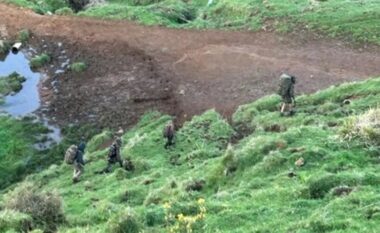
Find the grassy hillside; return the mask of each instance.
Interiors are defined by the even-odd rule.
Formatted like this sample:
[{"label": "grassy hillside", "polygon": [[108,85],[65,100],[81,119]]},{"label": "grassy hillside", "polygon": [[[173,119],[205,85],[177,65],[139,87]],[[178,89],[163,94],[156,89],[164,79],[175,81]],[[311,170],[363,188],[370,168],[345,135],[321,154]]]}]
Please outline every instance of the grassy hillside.
[{"label": "grassy hillside", "polygon": [[[113,173],[100,175],[93,174],[106,166],[105,157],[107,149],[102,145],[111,138],[111,133],[106,131],[96,136],[89,142],[85,156],[88,162],[81,182],[73,185],[71,180],[72,168],[67,165],[54,165],[40,173],[29,176],[13,190],[4,191],[1,197],[3,209],[0,213],[0,230],[12,232],[23,227],[28,221],[33,223],[34,228],[48,229],[49,224],[57,224],[60,233],[79,232],[275,232],[379,232],[380,210],[379,121],[380,77],[368,81],[345,84],[310,95],[297,97],[297,114],[293,117],[280,117],[278,111],[279,97],[269,96],[239,108],[234,115],[232,126],[212,109],[186,123],[178,132],[175,147],[169,150],[163,149],[162,129],[170,117],[156,113],[149,113],[141,119],[140,123],[123,135],[123,158],[129,157],[135,165],[135,171],[129,172],[115,166]],[[41,221],[40,215],[29,216],[10,209],[21,210],[12,203],[18,203],[31,193],[53,198],[56,218]],[[296,166],[295,162],[303,158],[304,166]],[[63,206],[61,210],[58,194],[63,199]]]},{"label": "grassy hillside", "polygon": [[[189,1],[177,0],[107,0],[104,4],[92,6],[78,13],[80,15],[108,19],[124,19],[133,20],[148,25],[160,25],[178,28],[195,28],[202,29],[211,28],[256,30],[265,30],[283,32],[296,31],[300,33],[307,31],[322,32],[332,37],[341,37],[350,40],[380,44],[380,2],[376,0],[359,1],[355,0],[330,0],[326,1],[318,0],[217,0],[210,1],[206,0],[193,0]],[[71,15],[74,13],[68,8],[67,2],[63,0],[44,0],[40,1],[28,0],[4,0],[23,6],[31,8],[42,14],[48,11]]]},{"label": "grassy hillside", "polygon": [[39,150],[37,146],[38,144],[45,143],[48,139],[49,130],[40,123],[36,123],[34,117],[26,117],[22,119],[14,119],[5,115],[0,115],[0,136],[1,140],[0,147],[0,176],[2,177],[0,180],[0,190],[7,187],[17,181],[24,178],[28,174],[45,169],[49,165],[61,160],[61,155],[69,145],[78,141],[81,135],[87,136],[92,135],[95,131],[87,127],[81,127],[78,132],[78,127],[74,127],[63,129],[63,132],[66,137],[60,145],[56,145],[49,149],[43,150]]}]

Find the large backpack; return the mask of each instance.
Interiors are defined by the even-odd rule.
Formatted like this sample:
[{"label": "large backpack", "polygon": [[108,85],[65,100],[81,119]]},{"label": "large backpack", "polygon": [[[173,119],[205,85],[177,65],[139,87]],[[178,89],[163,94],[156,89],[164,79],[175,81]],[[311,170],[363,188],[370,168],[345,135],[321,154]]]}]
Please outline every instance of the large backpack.
[{"label": "large backpack", "polygon": [[78,147],[75,145],[71,145],[67,150],[65,154],[64,161],[68,164],[73,164],[78,150]]},{"label": "large backpack", "polygon": [[283,96],[287,96],[291,87],[293,84],[291,76],[290,76],[286,74],[282,74],[280,78],[280,83],[279,87],[278,94],[283,97]]}]

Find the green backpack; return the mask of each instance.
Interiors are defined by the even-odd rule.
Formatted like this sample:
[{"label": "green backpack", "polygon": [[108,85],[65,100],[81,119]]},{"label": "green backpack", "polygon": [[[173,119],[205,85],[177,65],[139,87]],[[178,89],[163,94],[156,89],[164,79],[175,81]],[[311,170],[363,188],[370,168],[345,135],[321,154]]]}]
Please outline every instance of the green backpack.
[{"label": "green backpack", "polygon": [[280,78],[280,81],[278,93],[280,96],[284,96],[288,95],[290,89],[293,84],[291,76],[290,76],[286,74],[282,74]]},{"label": "green backpack", "polygon": [[68,164],[73,164],[76,156],[77,150],[78,152],[78,147],[75,145],[71,145],[67,150],[65,154],[64,161]]}]

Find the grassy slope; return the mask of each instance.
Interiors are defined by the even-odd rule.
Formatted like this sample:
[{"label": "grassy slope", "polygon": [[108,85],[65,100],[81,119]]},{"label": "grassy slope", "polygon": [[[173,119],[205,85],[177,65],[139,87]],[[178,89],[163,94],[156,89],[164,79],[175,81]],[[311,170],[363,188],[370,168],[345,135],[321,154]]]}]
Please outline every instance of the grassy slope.
[{"label": "grassy slope", "polygon": [[[72,169],[66,165],[54,166],[38,174],[29,176],[25,182],[32,182],[42,190],[57,190],[63,197],[68,224],[61,227],[60,232],[107,232],[107,221],[126,209],[133,211],[146,232],[169,232],[165,227],[163,203],[171,202],[173,214],[194,214],[196,210],[196,200],[203,197],[206,201],[207,214],[203,231],[199,227],[194,232],[378,232],[380,217],[380,187],[379,148],[364,146],[358,139],[348,143],[338,136],[344,121],[373,107],[378,107],[380,96],[380,78],[333,87],[312,95],[298,97],[298,112],[293,118],[280,117],[277,111],[279,100],[277,96],[269,96],[242,107],[234,114],[234,122],[239,129],[256,129],[229,148],[230,159],[224,158],[228,140],[235,134],[231,126],[214,111],[209,111],[187,123],[179,130],[176,147],[168,151],[163,149],[162,128],[170,118],[156,113],[147,114],[137,126],[124,135],[123,157],[129,156],[136,165],[136,170],[132,172],[116,169],[112,174],[94,176],[94,172],[104,167],[106,150],[98,150],[100,145],[110,137],[108,131],[94,137],[88,146],[86,157],[89,161],[82,182],[72,186],[71,179]],[[341,184],[356,188],[349,196],[334,197],[329,190]],[[186,192],[185,188],[190,181],[201,179],[206,180],[206,187],[200,192]],[[228,177],[224,175],[225,164],[235,164],[238,170]],[[293,163],[303,156],[306,165],[298,169]],[[180,155],[176,166],[170,163],[176,155]],[[287,176],[289,171],[294,171],[297,175],[294,179]],[[351,105],[340,104],[347,98],[351,99]],[[282,132],[271,132],[268,128],[280,128]]]},{"label": "grassy slope", "polygon": [[[207,6],[208,0],[200,0],[186,1],[178,0],[146,1],[140,0],[134,1],[110,0],[104,5],[93,7],[79,13],[81,15],[109,19],[125,19],[134,20],[147,25],[160,25],[183,28],[197,28],[201,29],[210,28],[259,30],[263,28],[276,30],[282,32],[289,32],[293,30],[302,28],[306,30],[321,31],[333,37],[342,37],[356,41],[380,44],[380,2],[376,0],[359,1],[355,0],[336,0],[332,1],[304,0],[214,0],[212,4]],[[38,2],[31,0],[5,0],[16,4],[31,8],[38,12],[54,11],[67,5],[63,0],[45,0]]]},{"label": "grassy slope", "polygon": [[23,178],[32,172],[39,171],[49,165],[57,161],[60,156],[65,150],[67,146],[77,141],[81,135],[87,137],[95,132],[94,130],[84,127],[78,131],[77,127],[63,129],[63,132],[66,137],[60,145],[56,145],[47,150],[41,151],[35,149],[34,145],[38,143],[42,143],[46,142],[49,130],[39,123],[35,123],[33,118],[15,119],[2,115],[0,118],[0,136],[1,140],[0,145],[0,190]]}]

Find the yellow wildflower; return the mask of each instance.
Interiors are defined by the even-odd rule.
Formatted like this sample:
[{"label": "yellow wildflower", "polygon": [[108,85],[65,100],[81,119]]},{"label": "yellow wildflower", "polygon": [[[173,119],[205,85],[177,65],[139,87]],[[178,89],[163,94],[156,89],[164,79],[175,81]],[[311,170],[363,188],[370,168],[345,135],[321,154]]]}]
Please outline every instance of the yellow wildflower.
[{"label": "yellow wildflower", "polygon": [[171,207],[170,203],[169,202],[165,202],[167,203],[164,203],[163,207],[165,208],[163,209],[170,209]]},{"label": "yellow wildflower", "polygon": [[205,201],[205,199],[201,198],[198,200],[198,204],[200,205],[204,205]]}]

